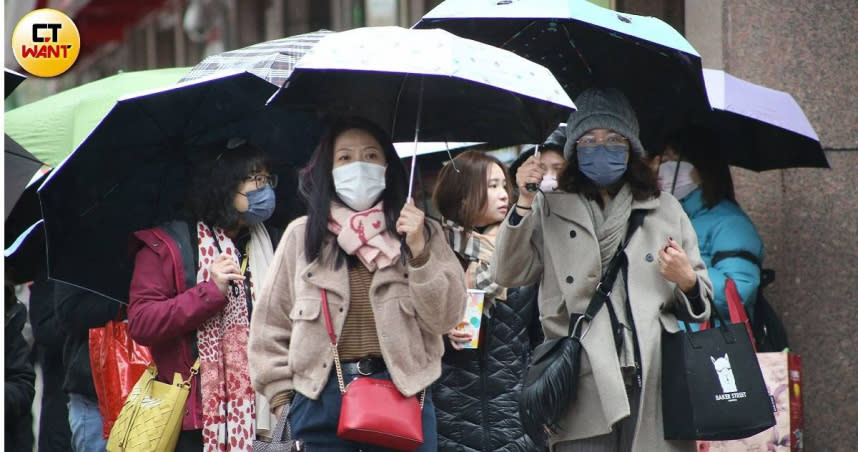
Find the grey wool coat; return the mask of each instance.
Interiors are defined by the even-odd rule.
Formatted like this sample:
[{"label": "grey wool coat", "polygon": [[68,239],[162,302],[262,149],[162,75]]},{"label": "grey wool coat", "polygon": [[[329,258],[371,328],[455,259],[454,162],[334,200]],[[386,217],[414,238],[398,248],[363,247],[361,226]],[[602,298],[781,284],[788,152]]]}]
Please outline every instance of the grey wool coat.
[{"label": "grey wool coat", "polygon": [[[708,319],[712,288],[699,252],[697,238],[690,222],[678,201],[670,195],[663,194],[659,197],[632,203],[632,209],[643,209],[647,211],[643,224],[634,234],[626,248],[629,261],[627,286],[640,349],[643,384],[633,447],[633,451],[694,451],[694,442],[666,441],[663,436],[663,421],[661,402],[661,331],[678,332],[678,318],[693,322],[702,322]],[[537,195],[530,210],[515,227],[505,219],[498,234],[492,265],[495,282],[513,288],[540,282],[538,301],[541,323],[547,340],[567,335],[570,313],[584,313],[603,271],[593,223],[585,205],[575,193],[551,192]],[[587,438],[609,433],[614,423],[630,415],[630,409],[611,330],[608,309],[602,308],[582,341],[583,350],[577,401],[569,406],[561,422],[559,431],[549,439],[552,450],[558,442]],[[702,299],[706,302],[705,312],[695,315],[687,298],[675,284],[667,281],[658,272],[658,250],[666,244],[670,236],[683,247],[697,276]],[[616,307],[625,300],[612,300]]]}]

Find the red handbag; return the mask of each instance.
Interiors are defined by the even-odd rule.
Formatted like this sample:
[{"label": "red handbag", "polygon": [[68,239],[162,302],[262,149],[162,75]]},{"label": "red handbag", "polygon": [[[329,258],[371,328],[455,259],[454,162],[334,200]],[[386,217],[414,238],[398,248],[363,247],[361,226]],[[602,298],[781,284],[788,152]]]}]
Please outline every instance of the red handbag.
[{"label": "red handbag", "polygon": [[336,335],[333,330],[326,291],[322,290],[322,304],[326,327],[329,337],[342,400],[337,434],[340,438],[361,443],[365,443],[402,451],[414,451],[423,444],[422,414],[425,391],[422,392],[419,402],[416,396],[408,397],[403,396],[391,381],[364,377],[360,377],[345,386],[338,352]]},{"label": "red handbag", "polygon": [[103,420],[103,437],[107,438],[129,394],[140,377],[152,361],[149,349],[133,341],[127,331],[127,321],[113,320],[101,327],[89,329],[89,348],[94,386],[98,400],[99,410]]}]

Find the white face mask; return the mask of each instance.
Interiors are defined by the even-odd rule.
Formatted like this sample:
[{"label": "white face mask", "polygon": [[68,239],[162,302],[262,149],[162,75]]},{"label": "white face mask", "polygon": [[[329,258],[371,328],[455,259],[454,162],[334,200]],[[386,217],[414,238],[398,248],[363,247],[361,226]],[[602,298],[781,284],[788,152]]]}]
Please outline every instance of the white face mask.
[{"label": "white face mask", "polygon": [[[695,167],[687,162],[666,161],[659,166],[659,178],[661,185],[662,191],[672,193],[676,199],[682,200],[700,186],[691,179],[691,172]],[[674,175],[677,179],[674,187]],[[678,166],[678,174],[677,171],[677,164]]]},{"label": "white face mask", "polygon": [[359,212],[367,210],[374,205],[386,187],[385,179],[386,167],[377,164],[365,162],[355,162],[336,168],[332,171],[336,192],[340,199],[353,210]]},{"label": "white face mask", "polygon": [[543,178],[540,184],[540,189],[544,192],[548,192],[556,190],[558,186],[558,182],[557,177],[546,174]]}]

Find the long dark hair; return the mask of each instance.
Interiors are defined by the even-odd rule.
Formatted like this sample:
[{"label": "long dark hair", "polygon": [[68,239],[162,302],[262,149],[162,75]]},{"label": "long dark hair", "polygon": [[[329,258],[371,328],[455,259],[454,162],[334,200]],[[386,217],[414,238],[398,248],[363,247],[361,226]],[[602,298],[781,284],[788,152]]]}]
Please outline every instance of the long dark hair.
[{"label": "long dark hair", "polygon": [[249,174],[269,169],[270,165],[264,151],[246,142],[240,142],[232,146],[224,144],[207,147],[201,150],[202,160],[195,165],[185,209],[185,219],[191,222],[202,221],[210,227],[216,226],[225,229],[232,229],[238,226],[240,215],[233,203],[239,186]]},{"label": "long dark hair", "polygon": [[[629,184],[634,199],[638,201],[658,197],[660,193],[657,173],[647,166],[642,156],[628,148],[629,158],[627,169],[618,182],[606,188],[611,195],[615,195],[625,183]],[[569,158],[569,162],[562,174],[558,176],[558,186],[563,190],[570,193],[583,193],[587,198],[596,200],[601,206],[603,202],[597,185],[580,171],[579,166],[577,149],[574,149]]]},{"label": "long dark hair", "polygon": [[497,158],[483,152],[469,150],[455,157],[451,163],[444,166],[438,175],[433,196],[433,200],[438,210],[444,218],[451,220],[462,226],[467,232],[474,228],[474,222],[488,203],[488,175],[492,164],[498,165],[502,170],[507,181],[506,190],[510,200],[512,196],[509,183],[509,176],[505,167]]},{"label": "long dark hair", "polygon": [[711,208],[723,200],[728,200],[736,204],[734,187],[726,154],[720,150],[719,136],[704,126],[692,125],[668,137],[666,141],[666,146],[671,146],[678,155],[681,160],[687,161],[693,165],[701,179],[701,184],[703,203],[705,207]]},{"label": "long dark hair", "polygon": [[[307,166],[301,171],[299,181],[299,193],[305,201],[307,209],[307,222],[305,240],[305,256],[308,264],[320,256],[325,238],[329,233],[327,228],[331,201],[338,200],[332,174],[334,158],[334,147],[337,137],[344,132],[351,129],[363,130],[373,136],[382,147],[387,165],[385,176],[386,187],[381,196],[387,229],[394,237],[398,236],[395,228],[396,222],[405,203],[408,189],[408,178],[405,168],[399,158],[390,139],[384,130],[369,120],[357,117],[344,117],[333,120],[322,136]],[[346,260],[338,246],[334,264],[337,269]]]}]

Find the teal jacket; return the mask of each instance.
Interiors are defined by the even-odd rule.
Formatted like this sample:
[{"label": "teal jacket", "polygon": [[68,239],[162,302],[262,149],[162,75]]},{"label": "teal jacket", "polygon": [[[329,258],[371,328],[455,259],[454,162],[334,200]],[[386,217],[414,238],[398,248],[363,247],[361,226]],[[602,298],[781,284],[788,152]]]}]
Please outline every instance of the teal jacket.
[{"label": "teal jacket", "polygon": [[709,277],[713,285],[714,301],[719,311],[727,319],[729,315],[726,302],[725,288],[726,278],[733,279],[749,316],[753,317],[753,310],[760,281],[760,268],[755,264],[745,259],[737,257],[726,258],[717,262],[715,266],[711,265],[713,256],[720,251],[747,251],[755,255],[762,263],[764,251],[762,240],[750,219],[738,205],[728,200],[723,200],[710,209],[703,205],[702,190],[698,188],[681,200],[681,205],[689,217],[697,235],[701,256],[708,269]]}]

